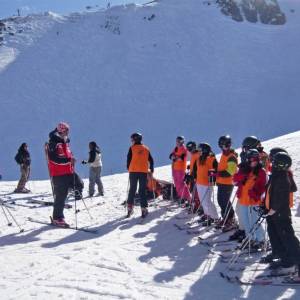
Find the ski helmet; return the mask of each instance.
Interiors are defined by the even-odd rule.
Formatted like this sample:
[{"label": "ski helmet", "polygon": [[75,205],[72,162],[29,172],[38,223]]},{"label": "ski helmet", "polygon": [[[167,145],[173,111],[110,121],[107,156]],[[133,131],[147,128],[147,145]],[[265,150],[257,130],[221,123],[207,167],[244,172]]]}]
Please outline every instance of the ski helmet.
[{"label": "ski helmet", "polygon": [[249,136],[245,138],[242,143],[242,147],[248,149],[254,149],[258,147],[256,146],[258,146],[260,142],[258,138],[255,136]]},{"label": "ski helmet", "polygon": [[279,152],[275,154],[273,158],[272,167],[275,170],[282,171],[286,171],[290,168],[292,164],[292,160],[290,156],[285,152]]},{"label": "ski helmet", "polygon": [[251,149],[247,151],[246,154],[246,161],[248,162],[253,161],[257,161],[257,163],[260,159],[260,155],[257,149]]},{"label": "ski helmet", "polygon": [[201,143],[198,145],[198,149],[204,154],[209,154],[211,151],[211,146],[207,143]]},{"label": "ski helmet", "polygon": [[288,153],[285,149],[278,147],[274,147],[276,148],[272,148],[269,153],[269,157],[271,162],[272,162],[275,155],[280,152]]},{"label": "ski helmet", "polygon": [[230,147],[232,142],[231,137],[228,135],[223,135],[225,136],[221,136],[218,141],[218,144],[221,149],[223,146],[228,147]]},{"label": "ski helmet", "polygon": [[184,143],[184,136],[183,135],[179,135],[176,139],[176,142],[180,144],[181,145],[185,144]]},{"label": "ski helmet", "polygon": [[186,145],[188,151],[191,152],[196,150],[196,143],[193,141],[189,141]]},{"label": "ski helmet", "polygon": [[131,139],[136,143],[140,143],[142,140],[142,134],[140,133],[135,132],[135,134],[134,132],[131,136]]},{"label": "ski helmet", "polygon": [[70,127],[67,123],[63,122],[60,122],[57,126],[56,128],[58,133],[65,133],[69,131]]}]

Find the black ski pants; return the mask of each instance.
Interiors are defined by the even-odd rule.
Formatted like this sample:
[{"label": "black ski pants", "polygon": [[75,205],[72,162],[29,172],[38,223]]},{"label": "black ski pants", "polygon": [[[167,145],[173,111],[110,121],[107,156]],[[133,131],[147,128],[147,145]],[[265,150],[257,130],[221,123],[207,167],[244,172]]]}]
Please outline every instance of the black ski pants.
[{"label": "black ski pants", "polygon": [[231,196],[233,189],[233,185],[227,185],[219,184],[218,187],[217,196],[217,200],[219,205],[221,209],[221,215],[223,219],[226,217],[226,216],[228,212],[228,220],[232,219],[234,216],[234,211],[230,201]]},{"label": "black ski pants", "polygon": [[64,211],[65,202],[68,195],[68,193],[69,189],[78,190],[81,194],[84,186],[82,179],[77,175],[79,174],[73,173],[75,174],[70,174],[52,177],[53,188],[54,198],[53,219],[55,219],[64,218],[63,209]]},{"label": "black ski pants", "polygon": [[130,205],[134,205],[134,200],[137,188],[137,184],[139,184],[139,189],[138,194],[139,192],[140,202],[141,208],[145,208],[148,207],[148,203],[146,197],[147,176],[147,173],[137,172],[131,172],[130,171],[129,176],[130,187],[128,195],[128,199],[127,203]]},{"label": "black ski pants", "polygon": [[288,267],[292,265],[300,265],[300,245],[299,241],[295,235],[292,225],[292,221],[290,216],[281,216],[275,213],[275,214],[266,218],[267,222],[267,228],[270,241],[272,249],[272,254],[279,256],[282,262],[283,266]]}]

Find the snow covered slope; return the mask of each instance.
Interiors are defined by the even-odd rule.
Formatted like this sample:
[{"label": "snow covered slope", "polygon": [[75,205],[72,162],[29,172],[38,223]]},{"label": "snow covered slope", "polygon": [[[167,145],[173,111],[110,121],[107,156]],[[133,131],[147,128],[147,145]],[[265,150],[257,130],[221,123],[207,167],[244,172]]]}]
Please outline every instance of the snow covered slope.
[{"label": "snow covered slope", "polygon": [[[30,187],[34,193],[26,195],[9,195],[15,184],[14,182],[1,182],[0,188],[1,198],[8,201],[15,200],[16,205],[11,205],[13,213],[26,232],[19,234],[16,227],[7,227],[2,213],[0,213],[0,253],[1,275],[0,279],[1,299],[137,299],[168,299],[172,300],[209,299],[298,299],[299,290],[286,287],[247,287],[229,283],[219,276],[219,272],[224,270],[225,266],[216,254],[209,254],[206,246],[198,244],[195,237],[175,228],[173,224],[187,221],[175,219],[177,215],[182,215],[181,208],[170,211],[165,208],[172,204],[160,200],[158,208],[151,207],[149,217],[143,225],[139,224],[139,208],[135,208],[135,215],[128,222],[123,219],[125,212],[120,204],[126,197],[127,173],[104,177],[106,196],[102,199],[85,199],[88,205],[104,200],[105,204],[91,209],[94,220],[90,221],[87,213],[83,211],[78,214],[78,221],[80,226],[92,224],[99,230],[98,235],[63,229],[56,229],[49,226],[26,222],[28,216],[47,221],[52,209],[45,207],[28,208],[30,199],[50,200],[51,189],[48,181],[31,181]],[[294,159],[293,167],[296,183],[300,188],[300,131],[264,143],[267,149],[277,146],[286,147]],[[156,169],[156,177],[164,179],[170,179],[170,166]],[[247,265],[253,270],[248,269],[241,275],[249,278],[258,275],[261,271],[253,271],[254,264],[249,261]],[[74,214],[72,210],[65,210],[67,220],[74,225]],[[300,217],[294,217],[295,229],[300,238]],[[297,201],[293,215],[299,204],[299,192],[295,195]],[[79,202],[79,208],[83,210],[83,204]]]},{"label": "snow covered slope", "polygon": [[[23,141],[28,142],[32,154],[34,178],[47,178],[47,171],[43,155],[43,144],[58,121],[63,120],[70,123],[72,148],[79,161],[87,156],[87,145],[90,140],[96,140],[102,148],[104,156],[104,172],[108,174],[125,170],[125,159],[129,144],[129,134],[138,130],[144,134],[146,143],[152,150],[156,165],[168,164],[168,155],[178,134],[184,134],[186,138],[209,142],[215,146],[218,136],[225,133],[231,133],[237,147],[245,135],[257,134],[262,140],[300,129],[298,122],[300,83],[300,42],[299,38],[300,20],[300,1],[279,1],[280,8],[286,16],[286,23],[282,25],[265,25],[261,23],[237,22],[221,13],[219,6],[198,0],[163,0],[144,6],[131,5],[112,8],[106,11],[87,14],[73,14],[67,17],[50,14],[7,21],[0,53],[0,121],[1,150],[0,165],[2,174],[8,179],[17,179],[18,169],[13,159],[17,148]],[[86,170],[78,166],[80,175],[87,175]]]}]

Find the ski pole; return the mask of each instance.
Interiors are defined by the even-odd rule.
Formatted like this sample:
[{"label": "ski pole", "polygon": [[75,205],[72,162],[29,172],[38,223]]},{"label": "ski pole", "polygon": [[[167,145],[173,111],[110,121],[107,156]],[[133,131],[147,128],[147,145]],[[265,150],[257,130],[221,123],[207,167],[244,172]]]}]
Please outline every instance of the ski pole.
[{"label": "ski pole", "polygon": [[152,181],[152,189],[153,197],[154,207],[157,208],[156,197],[155,192],[154,181],[153,174],[151,179]]},{"label": "ski pole", "polygon": [[226,212],[225,216],[224,220],[223,220],[221,228],[223,229],[224,228],[226,223],[227,223],[229,216],[230,213],[235,202],[237,198],[237,189],[236,191],[232,200],[232,201],[229,200],[227,204],[225,210],[225,214]]},{"label": "ski pole", "polygon": [[1,199],[1,204],[0,202],[1,208],[5,217],[7,221],[7,225],[10,226],[12,226],[12,222],[10,222],[7,215],[3,206],[4,206],[4,204],[2,200]]},{"label": "ski pole", "polygon": [[14,222],[17,226],[19,228],[20,232],[24,232],[24,229],[22,229],[11,212],[8,208],[8,206],[7,208],[4,204],[4,206],[6,209],[8,213]]},{"label": "ski pole", "polygon": [[248,234],[244,239],[242,242],[242,248],[238,249],[237,253],[233,255],[231,259],[229,260],[227,268],[230,269],[232,265],[236,262],[242,253],[243,250],[247,247],[251,240],[251,238],[254,234],[255,232],[263,222],[265,218],[265,216],[264,215],[260,215],[260,216],[257,220],[253,225]]}]

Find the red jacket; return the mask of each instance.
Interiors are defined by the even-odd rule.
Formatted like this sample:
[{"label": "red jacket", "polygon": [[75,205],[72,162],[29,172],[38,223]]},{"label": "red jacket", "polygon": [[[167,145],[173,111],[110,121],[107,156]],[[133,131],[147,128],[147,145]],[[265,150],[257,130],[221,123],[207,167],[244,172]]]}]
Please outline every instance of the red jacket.
[{"label": "red jacket", "polygon": [[262,196],[265,191],[266,181],[266,173],[264,169],[259,169],[257,175],[251,170],[248,172],[244,172],[240,168],[239,171],[235,174],[233,178],[234,184],[238,186],[237,195],[240,204],[245,205],[260,205],[262,201]]},{"label": "red jacket", "polygon": [[51,177],[72,174],[74,174],[74,167],[72,163],[73,154],[72,153],[69,146],[69,140],[63,140],[58,134],[56,129],[49,134],[50,138],[47,151],[48,157],[48,164],[49,172]]}]

